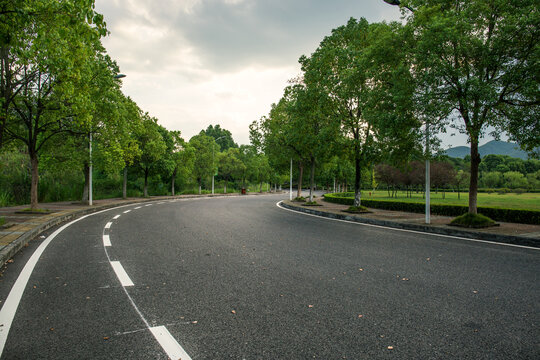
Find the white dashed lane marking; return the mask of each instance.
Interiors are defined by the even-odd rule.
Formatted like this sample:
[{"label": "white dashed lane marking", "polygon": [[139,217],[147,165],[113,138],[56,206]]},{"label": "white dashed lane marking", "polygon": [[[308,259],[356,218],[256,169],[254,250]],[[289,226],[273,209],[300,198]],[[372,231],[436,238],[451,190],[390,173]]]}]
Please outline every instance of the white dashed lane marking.
[{"label": "white dashed lane marking", "polygon": [[109,235],[103,235],[103,243],[105,247],[108,247],[112,246]]},{"label": "white dashed lane marking", "polygon": [[123,267],[119,261],[110,261],[110,263],[117,276],[123,287],[134,286],[134,284]]}]

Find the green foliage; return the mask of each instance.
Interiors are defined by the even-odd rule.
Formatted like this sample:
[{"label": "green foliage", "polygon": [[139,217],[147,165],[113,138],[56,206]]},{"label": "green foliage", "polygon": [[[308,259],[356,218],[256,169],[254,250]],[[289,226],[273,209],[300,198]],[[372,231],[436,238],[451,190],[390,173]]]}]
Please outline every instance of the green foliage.
[{"label": "green foliage", "polygon": [[470,228],[483,228],[493,226],[496,224],[493,220],[481,214],[466,213],[466,214],[457,217],[451,221],[450,225],[463,227]]},{"label": "green foliage", "polygon": [[220,128],[222,127],[218,124],[216,125],[209,125],[207,129],[203,133],[208,136],[213,138],[219,146],[219,151],[225,151],[231,148],[238,148],[238,145],[234,141],[231,132],[228,130]]},{"label": "green foliage", "polygon": [[[525,149],[530,150],[540,145],[540,130],[538,96],[538,48],[540,41],[540,16],[536,0],[511,1],[497,0],[484,0],[443,2],[434,0],[403,0],[404,6],[414,10],[407,19],[406,27],[414,37],[411,49],[414,60],[414,69],[418,87],[417,92],[421,113],[458,129],[468,135],[471,146],[470,212],[476,212],[476,201],[479,158],[478,143],[490,126],[496,129],[495,134],[506,132]],[[498,172],[507,168],[493,169]],[[453,121],[459,119],[460,125]]]},{"label": "green foliage", "polygon": [[364,206],[355,206],[353,205],[348,208],[344,211],[351,213],[369,213],[370,211]]},{"label": "green foliage", "polygon": [[300,196],[295,198],[292,200],[295,202],[306,202],[306,198],[302,196]]},{"label": "green foliage", "polygon": [[193,175],[201,188],[204,179],[212,176],[215,172],[215,166],[217,162],[215,157],[218,150],[218,146],[213,138],[202,133],[191,138],[189,142],[194,151],[195,156],[194,159]]}]

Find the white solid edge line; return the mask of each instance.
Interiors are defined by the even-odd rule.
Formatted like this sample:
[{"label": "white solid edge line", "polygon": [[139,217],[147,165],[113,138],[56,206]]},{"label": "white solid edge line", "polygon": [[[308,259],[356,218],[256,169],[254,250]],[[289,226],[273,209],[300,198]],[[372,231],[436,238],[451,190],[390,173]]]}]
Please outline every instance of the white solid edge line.
[{"label": "white solid edge line", "polygon": [[281,205],[282,201],[276,202],[276,206],[284,210],[290,211],[295,213],[329,220],[342,222],[359,225],[391,230],[419,234],[435,236],[456,239],[474,242],[477,242],[490,244],[504,246],[520,248],[534,250],[540,250],[540,248],[531,247],[527,246],[511,244],[490,241],[477,239],[465,238],[456,236],[433,233],[411,230],[395,228],[378,225],[362,223],[346,220],[330,218],[324,216],[306,213],[286,208]]},{"label": "white solid edge line", "polygon": [[191,358],[184,350],[180,345],[170,333],[165,326],[150,327],[149,329],[151,332],[167,354],[170,359],[180,360],[191,360]]},{"label": "white solid edge line", "polygon": [[103,235],[103,245],[107,247],[111,247],[112,245],[110,240],[110,236],[108,235]]},{"label": "white solid edge line", "polygon": [[132,286],[134,286],[134,284],[123,267],[119,261],[110,261],[110,263],[112,267],[123,287]]},{"label": "white solid edge line", "polygon": [[[11,289],[0,311],[0,358],[3,352],[12,323],[21,299],[30,277],[34,269],[42,254],[50,243],[55,237],[69,226],[86,218],[92,216],[133,205],[134,204],[118,205],[117,207],[106,209],[82,216],[62,226],[55,231],[40,244],[25,265]],[[144,321],[148,328],[150,328],[148,324],[138,309],[133,302],[124,286],[123,288],[135,308]],[[132,210],[128,210],[123,213],[129,213]]]},{"label": "white solid edge line", "polygon": [[[14,284],[0,311],[0,357],[2,354],[13,320],[21,299],[30,277],[36,265],[44,251],[50,243],[58,234],[71,225],[88,217],[112,210],[113,209],[105,209],[91,214],[85,215],[64,225],[55,231],[43,241],[32,255],[25,265]],[[120,208],[128,205],[115,207]]]}]

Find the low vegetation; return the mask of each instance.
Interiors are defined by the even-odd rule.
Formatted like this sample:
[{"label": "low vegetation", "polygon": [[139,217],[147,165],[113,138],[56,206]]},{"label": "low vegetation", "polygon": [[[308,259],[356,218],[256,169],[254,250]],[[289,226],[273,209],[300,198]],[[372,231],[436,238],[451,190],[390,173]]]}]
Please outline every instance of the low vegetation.
[{"label": "low vegetation", "polygon": [[497,225],[494,221],[487,217],[481,214],[475,214],[467,213],[457,217],[451,221],[450,225],[469,228],[483,228]]}]

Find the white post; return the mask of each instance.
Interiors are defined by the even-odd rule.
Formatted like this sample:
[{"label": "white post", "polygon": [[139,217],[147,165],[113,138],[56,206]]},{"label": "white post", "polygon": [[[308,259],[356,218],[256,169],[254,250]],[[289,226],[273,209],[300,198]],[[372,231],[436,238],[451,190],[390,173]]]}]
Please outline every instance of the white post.
[{"label": "white post", "polygon": [[215,173],[214,156],[214,144],[212,144],[212,195],[214,195],[214,181]]},{"label": "white post", "polygon": [[92,162],[92,133],[90,130],[89,139],[89,194],[88,203],[91,207],[93,205],[93,201],[92,192],[93,192],[92,185],[92,173],[93,169]]},{"label": "white post", "polygon": [[426,120],[426,167],[425,194],[425,223],[430,225],[430,161],[429,138],[429,124]]},{"label": "white post", "polygon": [[291,202],[292,200],[292,193],[293,191],[292,187],[293,179],[292,181],[293,167],[293,161],[291,157],[290,168],[290,195],[289,197]]}]

